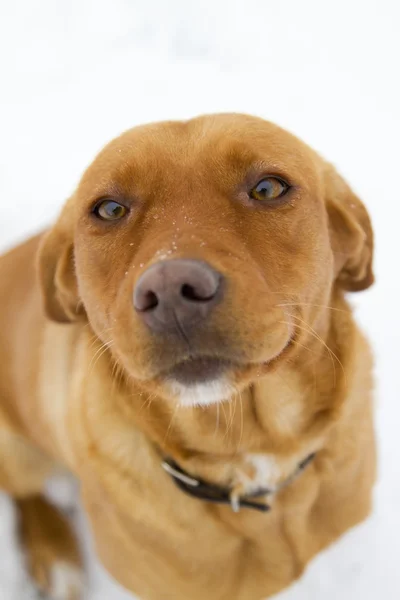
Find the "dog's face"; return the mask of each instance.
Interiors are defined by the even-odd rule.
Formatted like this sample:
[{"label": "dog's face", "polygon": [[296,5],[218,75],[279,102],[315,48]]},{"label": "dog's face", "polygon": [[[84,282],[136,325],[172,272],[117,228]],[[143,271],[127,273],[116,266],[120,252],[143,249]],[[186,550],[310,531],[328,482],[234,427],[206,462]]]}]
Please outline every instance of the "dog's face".
[{"label": "dog's face", "polygon": [[182,404],[209,403],[225,398],[288,358],[323,315],[335,285],[350,290],[364,289],[371,284],[372,233],[365,208],[334,170],[298,139],[266,121],[241,115],[216,115],[185,122],[167,122],[132,129],[109,144],[86,171],[74,196],[69,200],[56,226],[45,236],[40,253],[40,270],[47,312],[56,321],[70,321],[83,316],[126,371],[148,389],[168,399],[178,399]]}]

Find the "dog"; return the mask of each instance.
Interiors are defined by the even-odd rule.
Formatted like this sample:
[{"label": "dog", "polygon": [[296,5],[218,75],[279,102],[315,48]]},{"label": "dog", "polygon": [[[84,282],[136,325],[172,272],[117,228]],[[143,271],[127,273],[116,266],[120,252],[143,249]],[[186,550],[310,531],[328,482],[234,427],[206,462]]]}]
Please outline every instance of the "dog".
[{"label": "dog", "polygon": [[65,516],[47,500],[43,492],[47,478],[65,468],[77,477],[99,558],[116,580],[143,600],[260,600],[275,594],[299,578],[312,557],[370,514],[376,471],[370,346],[356,324],[344,294],[367,289],[373,282],[373,234],[366,208],[332,166],[293,135],[260,118],[237,114],[221,114],[141,126],[126,132],[106,146],[88,168],[54,226],[4,255],[0,263],[1,292],[0,487],[14,498],[18,511],[20,540],[34,581],[50,598],[70,600],[82,597],[84,584],[82,559],[77,540]]}]

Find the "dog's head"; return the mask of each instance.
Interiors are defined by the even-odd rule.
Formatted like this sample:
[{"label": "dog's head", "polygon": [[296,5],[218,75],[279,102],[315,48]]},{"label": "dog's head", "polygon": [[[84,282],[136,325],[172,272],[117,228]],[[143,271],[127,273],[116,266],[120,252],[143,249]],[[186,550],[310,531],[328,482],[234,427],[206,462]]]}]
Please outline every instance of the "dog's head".
[{"label": "dog's head", "polygon": [[372,233],[367,211],[334,169],[298,139],[274,125],[260,119],[239,115],[218,115],[198,118],[187,122],[168,122],[135,128],[108,144],[87,170],[54,227],[45,236],[39,254],[39,269],[47,313],[54,321],[69,322],[80,318],[88,319],[92,328],[128,373],[148,389],[168,399],[178,399],[183,403],[210,403],[230,396],[233,390],[246,385],[286,358],[297,342],[306,336],[328,303],[335,288],[356,291],[372,285]]}]

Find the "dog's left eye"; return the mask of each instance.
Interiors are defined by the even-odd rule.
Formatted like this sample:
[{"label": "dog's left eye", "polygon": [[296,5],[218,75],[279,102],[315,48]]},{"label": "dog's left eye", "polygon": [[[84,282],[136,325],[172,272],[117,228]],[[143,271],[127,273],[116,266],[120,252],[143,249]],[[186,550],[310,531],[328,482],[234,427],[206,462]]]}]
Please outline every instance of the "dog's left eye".
[{"label": "dog's left eye", "polygon": [[115,201],[111,200],[103,200],[94,207],[93,212],[97,217],[104,220],[113,221],[118,220],[124,217],[128,211],[126,207],[119,203]]},{"label": "dog's left eye", "polygon": [[277,177],[271,176],[263,179],[255,186],[250,190],[249,194],[250,198],[259,202],[265,202],[272,201],[276,200],[286,194],[290,187],[285,181]]}]

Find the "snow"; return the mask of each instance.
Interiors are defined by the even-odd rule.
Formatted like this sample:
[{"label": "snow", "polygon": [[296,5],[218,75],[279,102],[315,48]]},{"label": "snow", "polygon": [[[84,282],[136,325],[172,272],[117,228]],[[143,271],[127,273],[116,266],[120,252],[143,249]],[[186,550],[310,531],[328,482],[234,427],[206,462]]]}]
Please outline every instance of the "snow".
[{"label": "snow", "polygon": [[[400,139],[398,66],[400,5],[394,0],[337,0],[333,4],[314,0],[185,1],[91,0],[43,0],[33,3],[27,0],[0,2],[0,134],[0,244],[3,249],[51,222],[87,164],[104,143],[125,128],[148,121],[188,117],[205,112],[238,111],[253,113],[275,121],[296,133],[336,164],[370,209],[377,237],[376,265],[377,285],[369,292],[353,297],[359,320],[373,342],[376,358],[377,429],[380,446],[380,476],[373,516],[313,562],[303,580],[281,595],[280,600],[350,600],[354,598],[394,600],[400,598],[400,509],[400,438],[398,431],[400,417],[398,363],[400,279],[398,266],[400,201],[397,177]],[[26,587],[19,554],[13,540],[13,509],[6,497],[0,495],[0,600],[27,600],[35,597]],[[107,576],[94,557],[88,532],[85,537],[90,565],[90,600],[120,600],[132,598]]]}]

